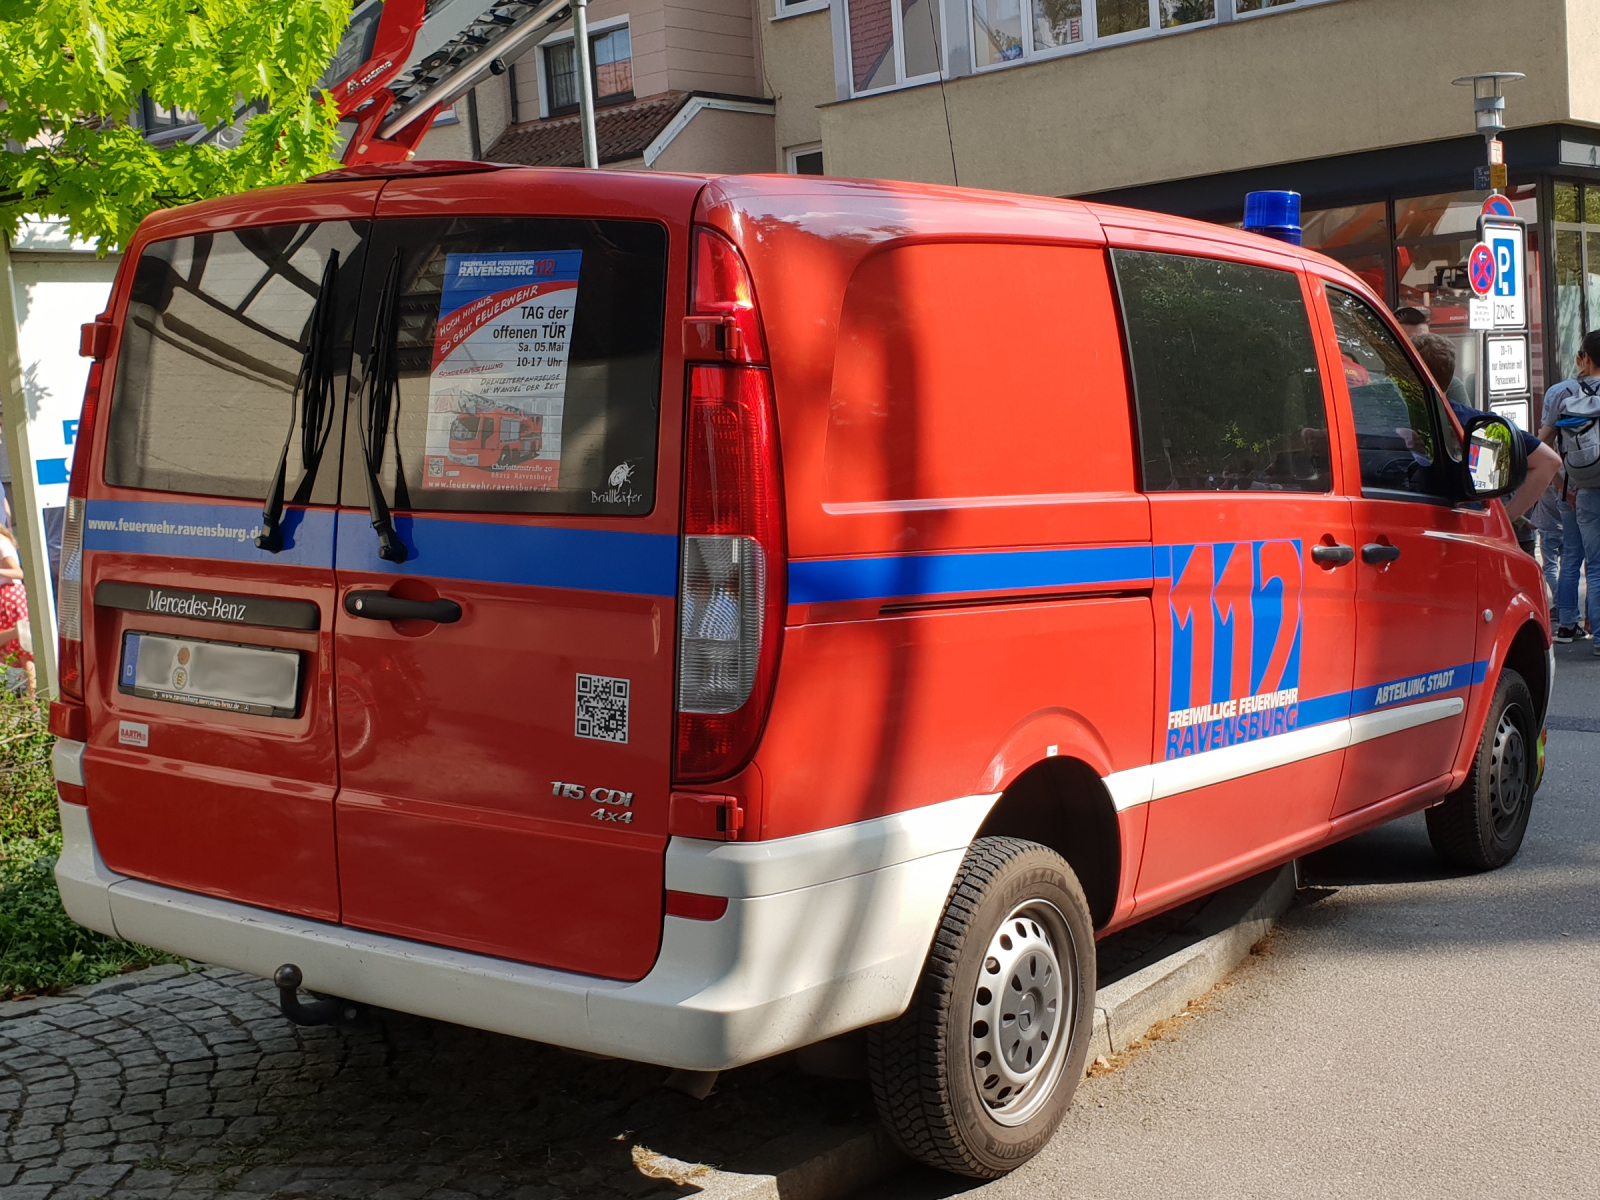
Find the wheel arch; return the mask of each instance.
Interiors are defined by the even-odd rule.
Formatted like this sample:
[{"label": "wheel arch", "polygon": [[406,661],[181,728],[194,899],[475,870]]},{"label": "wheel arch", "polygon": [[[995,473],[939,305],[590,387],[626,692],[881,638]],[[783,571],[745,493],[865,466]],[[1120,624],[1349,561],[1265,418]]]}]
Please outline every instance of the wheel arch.
[{"label": "wheel arch", "polygon": [[1059,853],[1073,869],[1084,891],[1096,929],[1110,921],[1119,899],[1123,861],[1121,828],[1114,802],[1099,774],[1089,763],[1071,756],[1048,757],[1027,768],[1012,780],[991,809],[975,836],[1009,836],[1037,842]]},{"label": "wheel arch", "polygon": [[1544,631],[1537,620],[1530,619],[1522,623],[1508,646],[1502,666],[1517,671],[1527,685],[1534,701],[1539,724],[1541,728],[1547,711],[1553,681],[1550,677],[1551,663]]}]

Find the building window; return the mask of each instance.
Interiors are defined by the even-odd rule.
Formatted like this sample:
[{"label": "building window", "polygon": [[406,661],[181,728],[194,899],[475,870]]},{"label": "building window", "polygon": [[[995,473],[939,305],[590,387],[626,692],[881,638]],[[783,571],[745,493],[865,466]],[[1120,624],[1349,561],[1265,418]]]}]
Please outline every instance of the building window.
[{"label": "building window", "polygon": [[827,11],[830,5],[830,0],[774,0],[774,20],[792,16]]},{"label": "building window", "polygon": [[786,165],[789,173],[800,175],[824,175],[823,153],[821,143],[812,143],[788,148],[786,152]]},{"label": "building window", "polygon": [[[1019,62],[1214,24],[1219,20],[1218,0],[965,0],[973,70],[994,69]],[[845,0],[845,27],[849,48],[849,95],[860,95],[937,77],[939,49],[944,43],[944,26],[936,26],[929,0]],[[1233,17],[1253,16],[1299,9],[1330,0],[1233,0]],[[784,0],[775,0],[784,14]]]},{"label": "building window", "polygon": [[934,78],[939,74],[938,46],[943,39],[935,35],[936,7],[932,0],[852,0],[848,7],[847,22],[852,91],[859,94]]},{"label": "building window", "polygon": [[[631,41],[628,26],[592,33],[590,39],[595,104],[599,106],[633,99]],[[569,37],[545,47],[545,73],[550,116],[565,115],[578,109],[578,91],[575,41]]]},{"label": "building window", "polygon": [[631,42],[628,27],[623,27],[591,38],[596,76],[595,94],[597,101],[615,100],[633,97],[633,84],[631,66]]}]

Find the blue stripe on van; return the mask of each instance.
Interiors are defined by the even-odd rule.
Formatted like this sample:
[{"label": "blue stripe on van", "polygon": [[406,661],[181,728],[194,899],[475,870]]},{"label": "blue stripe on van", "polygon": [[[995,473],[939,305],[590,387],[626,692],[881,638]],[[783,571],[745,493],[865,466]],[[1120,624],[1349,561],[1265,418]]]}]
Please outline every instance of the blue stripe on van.
[{"label": "blue stripe on van", "polygon": [[446,520],[400,516],[395,519],[395,529],[411,555],[405,563],[396,565],[378,558],[378,539],[365,512],[339,513],[337,565],[339,569],[473,581],[667,597],[678,594],[678,537],[664,534],[514,524],[480,520]]},{"label": "blue stripe on van", "polygon": [[1153,550],[1151,545],[965,553],[902,555],[864,558],[790,561],[789,568],[789,601],[793,604],[1055,588],[1087,585],[1152,586]]},{"label": "blue stripe on van", "polygon": [[253,541],[261,525],[261,505],[94,500],[87,502],[83,543],[86,550],[258,563],[275,563],[330,568],[333,561],[334,514],[326,510],[289,510],[282,521],[284,548],[276,555],[258,549]]}]

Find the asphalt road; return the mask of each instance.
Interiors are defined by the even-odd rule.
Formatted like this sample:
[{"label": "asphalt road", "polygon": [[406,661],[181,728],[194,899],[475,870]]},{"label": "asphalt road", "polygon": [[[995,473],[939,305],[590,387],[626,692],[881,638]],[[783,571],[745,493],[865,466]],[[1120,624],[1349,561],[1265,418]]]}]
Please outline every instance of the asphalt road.
[{"label": "asphalt road", "polygon": [[1560,647],[1546,781],[1536,799],[1527,842],[1513,864],[1491,875],[1456,877],[1433,857],[1420,814],[1360,836],[1309,859],[1312,887],[1266,947],[1171,1038],[1154,1044],[1115,1073],[1085,1082],[1061,1130],[1042,1156],[1004,1180],[980,1188],[931,1172],[915,1173],[870,1192],[871,1200],[922,1200],[959,1195],[991,1200],[1055,1197],[1535,1197],[1600,1195],[1600,696],[1600,661],[1584,642]]}]

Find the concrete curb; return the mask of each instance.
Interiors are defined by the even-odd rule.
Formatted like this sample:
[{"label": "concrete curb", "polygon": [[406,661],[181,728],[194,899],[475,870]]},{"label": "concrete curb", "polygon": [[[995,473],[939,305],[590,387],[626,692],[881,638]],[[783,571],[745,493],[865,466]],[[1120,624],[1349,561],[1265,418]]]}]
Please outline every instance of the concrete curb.
[{"label": "concrete curb", "polygon": [[699,1189],[693,1200],[834,1200],[851,1195],[912,1165],[892,1144],[882,1128],[843,1130],[841,1140],[824,1148],[811,1148],[803,1157],[773,1174],[743,1173],[709,1168],[657,1155],[634,1153],[643,1174]]},{"label": "concrete curb", "polygon": [[[1286,866],[1264,881],[1265,885],[1229,925],[1099,990],[1089,1061],[1124,1051],[1158,1022],[1182,1012],[1189,1001],[1206,993],[1236,967],[1259,940],[1266,936],[1293,901],[1295,890],[1293,866]],[[1242,903],[1234,888],[1216,897],[1195,923],[1228,915]]]}]

